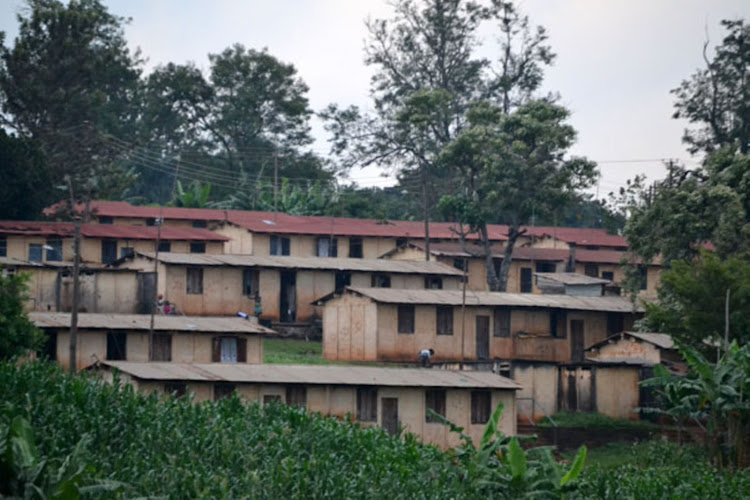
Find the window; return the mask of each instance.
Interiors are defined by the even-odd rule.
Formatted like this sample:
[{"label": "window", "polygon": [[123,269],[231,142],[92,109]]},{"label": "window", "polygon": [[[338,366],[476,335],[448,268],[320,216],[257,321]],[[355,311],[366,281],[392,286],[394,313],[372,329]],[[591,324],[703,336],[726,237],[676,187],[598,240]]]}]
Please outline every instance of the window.
[{"label": "window", "polygon": [[62,239],[48,239],[46,243],[46,261],[62,261]]},{"label": "window", "polygon": [[552,337],[561,338],[565,338],[567,333],[567,316],[566,311],[562,310],[555,311],[550,311],[550,333]]},{"label": "window", "polygon": [[357,388],[357,420],[365,422],[377,422],[377,389],[373,388]]},{"label": "window", "polygon": [[363,245],[361,237],[349,237],[349,258],[363,258]]},{"label": "window", "polygon": [[622,332],[624,329],[624,316],[622,313],[610,312],[607,315],[607,332],[608,336],[616,334]]},{"label": "window", "polygon": [[47,359],[51,361],[57,361],[57,332],[52,332],[45,335],[44,342],[38,354],[40,358]]},{"label": "window", "polygon": [[113,224],[113,217],[109,216],[99,216],[98,219],[99,224],[102,224],[109,225]]},{"label": "window", "polygon": [[471,391],[471,424],[486,424],[489,420],[491,408],[491,393],[488,391]]},{"label": "window", "polygon": [[157,219],[155,218],[147,218],[146,221],[146,225],[149,226],[156,226],[157,224]]},{"label": "window", "polygon": [[123,361],[127,359],[126,352],[127,354],[127,334],[123,332],[108,331],[107,334],[106,359],[114,361]]},{"label": "window", "polygon": [[105,239],[101,243],[101,260],[103,264],[108,264],[114,262],[117,258],[117,241]]},{"label": "window", "polygon": [[398,237],[400,238],[396,238],[396,247],[398,248],[405,247],[408,241],[408,238],[402,237]]},{"label": "window", "polygon": [[277,403],[275,404],[281,403],[281,396],[277,394],[268,394],[263,396],[263,405],[267,405]]},{"label": "window", "polygon": [[31,262],[42,262],[43,258],[42,249],[42,244],[29,244],[29,249],[28,260]]},{"label": "window", "polygon": [[453,261],[453,267],[462,271],[466,271],[467,269],[467,259],[465,258],[454,258]]},{"label": "window", "polygon": [[599,268],[597,264],[593,264],[589,263],[590,264],[585,264],[584,270],[584,274],[587,276],[592,277],[596,277],[595,278],[599,276]]},{"label": "window", "polygon": [[498,337],[510,337],[511,327],[511,312],[509,308],[499,307],[494,309],[493,316],[494,314],[493,336]]},{"label": "window", "polygon": [[187,285],[186,290],[187,294],[203,294],[203,268],[187,268]]},{"label": "window", "polygon": [[415,325],[415,313],[414,306],[404,305],[399,305],[397,313],[398,319],[398,333],[410,334],[414,333]]},{"label": "window", "polygon": [[207,228],[207,221],[203,220],[194,220],[192,223],[192,227],[195,228]]},{"label": "window", "polygon": [[336,238],[326,237],[321,237],[317,239],[317,257],[337,257],[337,244],[338,240]]},{"label": "window", "polygon": [[442,289],[443,285],[442,278],[429,276],[425,278],[425,289]]},{"label": "window", "polygon": [[163,242],[159,242],[158,249],[159,252],[171,252],[171,243],[167,241],[167,242],[161,241]]},{"label": "window", "polygon": [[453,306],[437,306],[436,311],[436,317],[437,335],[453,335]]},{"label": "window", "polygon": [[303,385],[289,385],[286,389],[286,403],[288,406],[292,406],[300,408],[306,408],[306,387]]},{"label": "window", "polygon": [[252,297],[259,293],[259,271],[255,269],[244,269],[243,272],[242,283],[243,295]]},{"label": "window", "polygon": [[535,265],[535,269],[537,273],[552,273],[556,271],[556,265],[552,262],[537,262]]},{"label": "window", "polygon": [[120,251],[120,256],[121,258],[133,256],[134,254],[134,248],[132,247],[122,247]]},{"label": "window", "polygon": [[226,398],[230,398],[235,391],[237,387],[233,384],[223,383],[218,383],[214,385],[214,401],[218,401]]},{"label": "window", "polygon": [[351,285],[351,273],[344,271],[337,271],[335,275],[335,293],[341,293],[344,289],[344,288]]},{"label": "window", "polygon": [[212,362],[231,363],[247,363],[247,342],[245,338],[229,337],[216,337],[213,339],[212,352]]},{"label": "window", "polygon": [[190,245],[190,253],[205,253],[206,249],[206,243],[204,242],[191,242]]},{"label": "window", "polygon": [[177,382],[169,382],[164,384],[164,392],[173,396],[179,398],[183,397],[187,395],[187,386],[185,383]]},{"label": "window", "polygon": [[520,293],[532,293],[532,268],[522,267],[520,275]]},{"label": "window", "polygon": [[169,334],[154,334],[150,361],[158,361],[171,362],[171,345],[172,336]]},{"label": "window", "polygon": [[614,282],[614,273],[611,271],[603,271],[601,274],[601,278],[607,280]]},{"label": "window", "polygon": [[647,290],[648,286],[648,276],[647,267],[645,266],[639,266],[639,271],[641,279],[640,291],[641,290]]},{"label": "window", "polygon": [[7,255],[7,239],[4,237],[0,237],[0,257],[6,257]]},{"label": "window", "polygon": [[391,280],[389,275],[379,274],[373,274],[371,277],[371,287],[376,288],[391,288]]},{"label": "window", "polygon": [[[431,410],[441,416],[445,417],[446,413],[446,391],[443,389],[428,389],[425,393],[426,410]],[[425,420],[427,423],[440,422],[437,418],[434,417],[431,413],[426,411]]]},{"label": "window", "polygon": [[270,255],[286,256],[290,255],[290,239],[287,237],[281,237],[273,234],[270,238]]}]

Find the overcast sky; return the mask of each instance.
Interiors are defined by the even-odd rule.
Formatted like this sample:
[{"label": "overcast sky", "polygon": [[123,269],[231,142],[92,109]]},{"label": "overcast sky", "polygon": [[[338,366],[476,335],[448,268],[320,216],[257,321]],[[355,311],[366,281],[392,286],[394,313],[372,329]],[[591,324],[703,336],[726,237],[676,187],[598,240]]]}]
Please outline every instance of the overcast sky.
[{"label": "overcast sky", "polygon": [[[545,26],[558,59],[546,75],[545,89],[559,93],[563,102],[572,112],[572,123],[580,134],[573,152],[599,162],[602,175],[599,188],[601,197],[638,173],[644,173],[654,180],[665,172],[659,159],[674,158],[693,166],[697,160],[689,155],[680,141],[685,124],[671,119],[673,99],[669,91],[703,65],[702,48],[707,36],[712,46],[724,37],[718,22],[724,18],[750,17],[750,0],[526,0],[518,3],[534,24]],[[138,47],[148,60],[146,70],[163,63],[192,61],[206,70],[208,53],[217,53],[235,42],[257,49],[265,47],[280,60],[293,64],[310,89],[309,100],[316,111],[333,102],[345,106],[353,104],[369,109],[369,81],[372,70],[363,64],[363,47],[367,34],[363,21],[369,16],[376,18],[390,17],[392,7],[384,0],[104,0],[112,13],[132,18],[125,35],[133,48]],[[0,0],[0,30],[7,31],[6,43],[11,43],[17,32],[16,14],[25,3],[18,0]],[[373,170],[351,174],[363,186],[381,186],[393,183]],[[317,152],[327,153],[324,133],[319,124],[314,125]],[[491,50],[495,35],[490,28],[482,34]]]}]

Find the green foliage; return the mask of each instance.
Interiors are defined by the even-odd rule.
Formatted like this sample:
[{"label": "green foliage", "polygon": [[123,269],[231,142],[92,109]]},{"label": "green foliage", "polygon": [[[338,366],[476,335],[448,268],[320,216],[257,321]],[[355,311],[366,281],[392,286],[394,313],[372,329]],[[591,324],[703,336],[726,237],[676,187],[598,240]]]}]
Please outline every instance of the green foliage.
[{"label": "green foliage", "polygon": [[712,363],[697,350],[685,345],[680,345],[680,351],[689,366],[688,376],[673,376],[663,369],[655,371],[655,377],[641,384],[658,389],[666,413],[679,421],[689,419],[705,427],[707,434],[707,449],[714,464],[719,467],[730,465],[742,467],[750,466],[750,400],[746,397],[750,392],[750,344],[739,347],[736,341],[728,346],[716,363]]},{"label": "green foliage", "polygon": [[281,339],[263,338],[263,363],[293,364],[329,364],[322,356],[322,346],[321,342],[290,339]]},{"label": "green foliage", "polygon": [[654,429],[659,428],[654,424],[649,422],[619,419],[614,418],[598,413],[574,412],[558,412],[552,418],[554,425],[547,416],[538,423],[539,427],[579,428],[596,429]]},{"label": "green foliage", "polygon": [[21,274],[4,275],[0,266],[0,361],[16,356],[35,351],[41,347],[44,337],[40,330],[38,330],[28,318],[24,308],[24,303],[27,299],[27,286],[28,276]]},{"label": "green foliage", "polygon": [[724,260],[709,252],[703,252],[697,260],[673,262],[671,268],[663,273],[661,283],[658,303],[645,303],[646,311],[642,326],[651,331],[669,333],[685,344],[706,352],[711,348],[704,341],[721,342],[725,336],[725,307],[727,294],[729,290],[729,339],[744,344],[750,343],[750,263],[743,256],[733,256]]},{"label": "green foliage", "polygon": [[170,206],[189,208],[207,208],[209,205],[209,200],[212,187],[210,183],[204,184],[197,181],[191,182],[187,190],[184,189],[179,179],[176,184],[176,192]]},{"label": "green foliage", "polygon": [[3,170],[0,185],[0,220],[20,220],[39,219],[42,210],[48,203],[51,197],[52,189],[48,168],[41,153],[31,140],[8,135],[5,130],[0,130],[0,164]]}]

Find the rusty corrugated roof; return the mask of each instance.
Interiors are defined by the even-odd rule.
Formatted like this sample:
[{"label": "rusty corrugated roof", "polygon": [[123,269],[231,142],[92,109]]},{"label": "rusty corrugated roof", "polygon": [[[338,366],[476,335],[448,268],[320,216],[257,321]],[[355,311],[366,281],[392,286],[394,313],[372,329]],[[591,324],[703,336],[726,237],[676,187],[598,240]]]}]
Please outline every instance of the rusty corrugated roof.
[{"label": "rusty corrugated roof", "polygon": [[[633,312],[634,306],[627,298],[606,296],[602,297],[588,297],[564,295],[550,295],[496,292],[473,291],[467,290],[465,302],[469,306],[497,306],[551,308],[572,310],[618,312]],[[460,306],[462,302],[462,290],[454,290],[395,289],[391,288],[369,288],[347,287],[346,292],[361,295],[380,303],[403,304],[442,305]],[[323,301],[333,298],[333,293],[319,300]],[[641,306],[635,306],[636,311],[642,311]]]},{"label": "rusty corrugated roof", "polygon": [[[205,254],[159,253],[159,261],[167,264],[182,265],[252,267],[318,270],[328,270],[414,274],[423,274],[453,276],[462,276],[461,271],[438,262],[414,261],[403,261],[372,259],[274,256],[261,256],[230,254]],[[155,254],[151,252],[136,252],[136,254],[150,259],[155,259]]]},{"label": "rusty corrugated roof", "polygon": [[[155,226],[117,225],[109,224],[82,224],[81,229],[82,236],[89,238],[136,240],[156,240],[159,229]],[[0,221],[0,234],[9,235],[36,236],[53,236],[63,238],[72,238],[74,234],[74,224],[66,222],[9,221]],[[160,238],[166,241],[175,240],[198,241],[228,241],[228,238],[206,229],[198,228],[175,228],[164,226],[161,230]]]},{"label": "rusty corrugated roof", "polygon": [[[214,333],[243,333],[274,334],[274,331],[260,325],[253,321],[234,316],[206,317],[171,315],[154,315],[154,329],[162,331],[184,331]],[[82,329],[142,330],[150,330],[150,315],[126,314],[78,313],[78,327]],[[28,317],[38,328],[70,328],[71,313],[59,313],[31,312]]]},{"label": "rusty corrugated roof", "polygon": [[589,346],[585,350],[592,350],[610,343],[619,339],[625,336],[629,336],[656,346],[657,347],[662,349],[671,350],[676,348],[673,338],[669,334],[625,331],[612,335],[605,339]]},{"label": "rusty corrugated roof", "polygon": [[145,363],[106,361],[103,365],[113,367],[136,378],[146,380],[166,380],[246,383],[313,384],[361,386],[424,387],[437,387],[477,389],[481,388],[514,390],[521,389],[520,385],[510,379],[488,372],[475,371],[471,372],[416,368],[391,368],[356,366],[330,365],[229,364],[225,363],[197,364],[165,363],[155,362]]},{"label": "rusty corrugated roof", "polygon": [[560,283],[566,285],[598,285],[610,283],[610,280],[587,276],[579,273],[544,273],[540,272],[535,274],[537,277]]}]

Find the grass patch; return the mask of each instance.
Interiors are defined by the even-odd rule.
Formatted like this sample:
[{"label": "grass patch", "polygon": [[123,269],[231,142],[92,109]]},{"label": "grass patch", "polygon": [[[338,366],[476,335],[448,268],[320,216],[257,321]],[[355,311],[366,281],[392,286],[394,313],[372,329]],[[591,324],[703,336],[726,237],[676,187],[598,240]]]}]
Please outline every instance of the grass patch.
[{"label": "grass patch", "polygon": [[[571,412],[560,412],[551,418],[557,426],[561,428],[577,428],[618,429],[630,429],[653,430],[659,429],[658,425],[648,421],[616,419],[608,416],[597,413]],[[539,422],[538,426],[550,428],[555,426],[547,416]]]},{"label": "grass patch", "polygon": [[309,341],[293,339],[279,339],[265,338],[263,341],[263,359],[264,363],[280,364],[329,364],[331,363],[322,356],[322,343],[315,341]]}]

